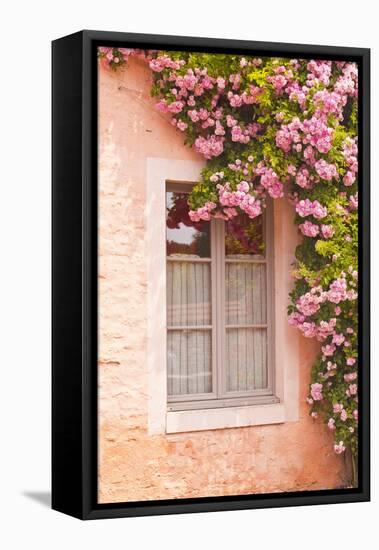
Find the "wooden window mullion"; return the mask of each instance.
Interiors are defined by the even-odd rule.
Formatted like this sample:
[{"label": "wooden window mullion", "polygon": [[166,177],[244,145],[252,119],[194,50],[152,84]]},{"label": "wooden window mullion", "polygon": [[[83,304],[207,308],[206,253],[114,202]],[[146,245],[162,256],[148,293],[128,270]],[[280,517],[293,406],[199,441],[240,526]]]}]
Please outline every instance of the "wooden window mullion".
[{"label": "wooden window mullion", "polygon": [[218,368],[218,332],[217,328],[218,310],[218,304],[215,280],[216,282],[218,269],[217,258],[218,258],[217,251],[217,221],[214,219],[211,220],[211,326],[212,324],[211,339],[212,344],[211,351],[212,355],[211,359],[212,363],[212,391],[217,397],[218,393],[218,381],[219,377]]},{"label": "wooden window mullion", "polygon": [[225,394],[226,386],[226,374],[225,351],[226,336],[225,321],[225,234],[225,224],[223,220],[215,220],[216,231],[215,229],[216,237],[215,250],[217,270],[215,280],[215,289],[217,308],[217,320],[215,323],[215,328],[217,335],[217,397],[220,398]]}]

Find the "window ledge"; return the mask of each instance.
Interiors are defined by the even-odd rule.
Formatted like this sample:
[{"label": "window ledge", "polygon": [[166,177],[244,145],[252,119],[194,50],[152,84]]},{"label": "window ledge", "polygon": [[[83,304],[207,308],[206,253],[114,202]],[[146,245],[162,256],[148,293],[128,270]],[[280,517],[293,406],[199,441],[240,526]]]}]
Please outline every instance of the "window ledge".
[{"label": "window ledge", "polygon": [[283,403],[236,407],[192,410],[176,411],[166,413],[166,433],[175,433],[240,427],[284,423],[285,421],[285,408]]}]

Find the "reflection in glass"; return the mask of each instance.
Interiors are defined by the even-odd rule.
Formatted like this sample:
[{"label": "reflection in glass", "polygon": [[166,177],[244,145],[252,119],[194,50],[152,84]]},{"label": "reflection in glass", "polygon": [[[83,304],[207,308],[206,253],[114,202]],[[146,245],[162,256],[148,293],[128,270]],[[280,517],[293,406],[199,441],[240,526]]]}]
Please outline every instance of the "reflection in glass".
[{"label": "reflection in glass", "polygon": [[226,257],[231,259],[249,256],[254,256],[254,258],[264,258],[265,253],[264,240],[264,214],[251,219],[245,214],[241,212],[235,217],[229,220],[225,224],[225,251]]},{"label": "reflection in glass", "polygon": [[166,192],[166,208],[167,212],[166,221],[167,256],[180,255],[191,256],[203,258],[210,258],[210,222],[205,221],[197,222],[192,222],[188,214],[189,208],[187,203],[188,193],[172,192]]}]

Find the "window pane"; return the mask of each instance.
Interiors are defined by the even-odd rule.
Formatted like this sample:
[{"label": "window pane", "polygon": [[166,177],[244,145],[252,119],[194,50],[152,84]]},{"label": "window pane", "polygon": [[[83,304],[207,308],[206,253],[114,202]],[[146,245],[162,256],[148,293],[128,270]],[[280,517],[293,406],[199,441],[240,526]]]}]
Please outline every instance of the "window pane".
[{"label": "window pane", "polygon": [[226,375],[227,391],[251,391],[255,389],[263,389],[267,387],[267,334],[266,329],[226,329],[226,365],[227,371]]},{"label": "window pane", "polygon": [[210,258],[210,222],[205,221],[197,222],[192,222],[188,215],[189,208],[187,203],[188,193],[172,192],[166,192],[166,207],[167,213],[166,222],[167,256],[181,255],[205,258]]},{"label": "window pane", "polygon": [[211,330],[169,330],[167,334],[167,359],[168,381],[168,395],[175,395],[207,393],[211,392]]},{"label": "window pane", "polygon": [[211,325],[211,267],[209,263],[170,261],[167,264],[167,282],[166,286],[167,302],[167,324],[169,327],[203,325]]},{"label": "window pane", "polygon": [[264,258],[265,253],[264,246],[264,214],[251,220],[245,213],[241,213],[234,218],[225,222],[225,253],[227,258],[245,258],[250,256],[254,258]]},{"label": "window pane", "polygon": [[266,324],[267,319],[266,272],[266,264],[256,263],[240,263],[233,262],[225,264],[226,293],[226,325]]}]

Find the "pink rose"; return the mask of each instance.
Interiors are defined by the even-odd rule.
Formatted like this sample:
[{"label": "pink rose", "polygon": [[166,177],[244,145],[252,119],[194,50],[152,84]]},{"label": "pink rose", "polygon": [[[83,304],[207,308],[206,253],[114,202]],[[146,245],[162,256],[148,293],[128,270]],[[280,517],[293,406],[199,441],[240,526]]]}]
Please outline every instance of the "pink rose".
[{"label": "pink rose", "polygon": [[311,395],[314,401],[319,401],[323,399],[322,391],[323,387],[323,385],[319,383],[313,383],[311,386]]},{"label": "pink rose", "polygon": [[331,238],[334,234],[334,230],[332,226],[323,224],[322,226],[321,224],[321,233],[324,238]]},{"label": "pink rose", "polygon": [[334,450],[336,454],[340,454],[344,452],[345,451],[345,447],[342,440],[341,442],[340,440],[339,444],[335,444],[334,446]]},{"label": "pink rose", "polygon": [[329,418],[328,422],[327,424],[329,429],[331,430],[335,430],[335,420],[333,418]]},{"label": "pink rose", "polygon": [[182,131],[185,131],[187,129],[188,125],[188,124],[181,120],[179,120],[177,124],[177,128]]},{"label": "pink rose", "polygon": [[304,223],[299,225],[299,227],[303,235],[310,237],[316,237],[319,233],[319,226],[310,222],[311,221],[305,221]]},{"label": "pink rose", "polygon": [[354,173],[350,171],[349,170],[343,178],[343,182],[345,186],[350,186],[354,183],[356,178]]},{"label": "pink rose", "polygon": [[350,383],[349,388],[350,395],[356,395],[357,393],[357,384],[351,384]]},{"label": "pink rose", "polygon": [[324,346],[322,346],[322,351],[325,356],[332,356],[336,350],[336,346],[333,344],[328,344]]},{"label": "pink rose", "polygon": [[345,340],[345,336],[344,338],[343,334],[335,334],[334,333],[332,342],[338,346],[342,344]]}]

